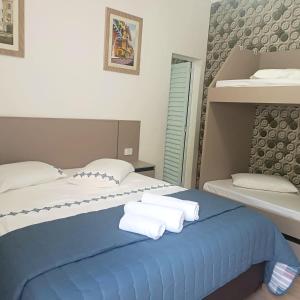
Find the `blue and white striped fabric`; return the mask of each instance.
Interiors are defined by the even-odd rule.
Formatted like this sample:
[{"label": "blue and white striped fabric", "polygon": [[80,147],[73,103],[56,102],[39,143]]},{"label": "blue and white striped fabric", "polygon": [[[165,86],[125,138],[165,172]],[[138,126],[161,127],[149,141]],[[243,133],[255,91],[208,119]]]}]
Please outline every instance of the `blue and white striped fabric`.
[{"label": "blue and white striped fabric", "polygon": [[276,295],[283,295],[291,286],[293,282],[297,275],[298,271],[294,268],[282,263],[276,263],[276,264],[274,268],[270,282],[268,283],[268,287],[271,292]]}]

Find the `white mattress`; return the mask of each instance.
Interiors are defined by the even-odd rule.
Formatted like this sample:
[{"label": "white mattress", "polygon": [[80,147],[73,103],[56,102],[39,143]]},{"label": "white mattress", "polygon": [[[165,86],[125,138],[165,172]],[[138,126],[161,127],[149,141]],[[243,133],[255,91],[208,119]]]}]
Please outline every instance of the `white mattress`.
[{"label": "white mattress", "polygon": [[282,79],[243,79],[239,80],[225,80],[217,81],[216,86],[217,87],[255,87],[286,86],[300,86],[300,80]]},{"label": "white mattress", "polygon": [[300,194],[271,192],[255,190],[240,188],[233,186],[231,178],[227,180],[222,180],[207,182],[204,186],[204,190],[242,203],[251,206],[259,208],[270,212],[279,215],[290,218],[295,220],[300,221]]},{"label": "white mattress", "polygon": [[118,187],[108,188],[97,188],[90,186],[75,185],[68,183],[66,178],[58,180],[48,183],[5,192],[0,194],[0,236],[17,229],[39,223],[72,216],[83,213],[105,209],[121,205],[131,201],[136,201],[140,200],[142,194],[145,189],[149,190],[154,193],[162,194],[168,194],[178,192],[184,190],[183,188],[171,185],[165,182],[135,173],[130,173]]}]

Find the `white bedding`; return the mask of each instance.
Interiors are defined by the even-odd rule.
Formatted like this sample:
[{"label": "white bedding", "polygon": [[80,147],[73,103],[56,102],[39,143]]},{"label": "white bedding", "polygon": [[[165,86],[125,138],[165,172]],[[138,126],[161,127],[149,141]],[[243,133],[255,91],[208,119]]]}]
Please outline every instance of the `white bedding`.
[{"label": "white bedding", "polygon": [[290,218],[295,220],[300,221],[300,195],[293,193],[283,193],[262,191],[236,187],[232,183],[232,179],[222,180],[207,182],[204,186],[204,190],[212,193],[232,199],[247,205],[252,206],[263,209],[275,214]]},{"label": "white bedding", "polygon": [[163,195],[178,192],[184,190],[183,188],[171,185],[159,180],[148,177],[135,173],[130,173],[118,187],[108,188],[97,188],[90,186],[73,185],[67,182],[67,178],[36,186],[32,186],[16,190],[13,190],[0,194],[0,236],[17,229],[31,225],[93,211],[96,211],[125,204],[129,201],[135,201],[140,200],[142,194],[145,189],[150,190],[155,193]]},{"label": "white bedding", "polygon": [[300,80],[286,79],[242,79],[238,80],[225,80],[217,81],[216,86],[217,87],[255,87],[286,86],[300,86]]}]

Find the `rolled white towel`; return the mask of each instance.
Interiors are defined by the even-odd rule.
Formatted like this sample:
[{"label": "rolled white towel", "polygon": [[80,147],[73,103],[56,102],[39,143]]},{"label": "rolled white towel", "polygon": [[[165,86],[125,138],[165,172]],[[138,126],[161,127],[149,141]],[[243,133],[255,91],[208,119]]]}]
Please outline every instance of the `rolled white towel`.
[{"label": "rolled white towel", "polygon": [[177,233],[181,232],[183,228],[184,216],[183,211],[174,208],[170,208],[138,202],[128,202],[124,207],[125,214],[132,214],[144,217],[147,217],[155,219],[161,222],[166,226],[166,230]]},{"label": "rolled white towel", "polygon": [[164,224],[161,222],[155,219],[150,218],[126,213],[121,219],[119,224],[119,228],[122,230],[144,235],[155,240],[159,239],[164,233],[166,228]]},{"label": "rolled white towel", "polygon": [[142,197],[142,203],[146,203],[166,207],[174,208],[182,210],[184,213],[184,217],[186,221],[195,221],[199,219],[199,205],[197,202],[185,200],[181,200],[176,198],[149,193],[144,193]]}]

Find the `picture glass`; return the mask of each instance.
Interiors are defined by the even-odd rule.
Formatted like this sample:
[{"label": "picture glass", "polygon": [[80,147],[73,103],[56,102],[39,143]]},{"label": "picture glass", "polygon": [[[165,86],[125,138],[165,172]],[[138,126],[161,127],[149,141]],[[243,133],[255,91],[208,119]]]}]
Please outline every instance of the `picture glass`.
[{"label": "picture glass", "polygon": [[19,31],[18,33],[19,26],[18,22],[19,18],[19,0],[0,0],[0,49],[17,51],[19,48]]}]

